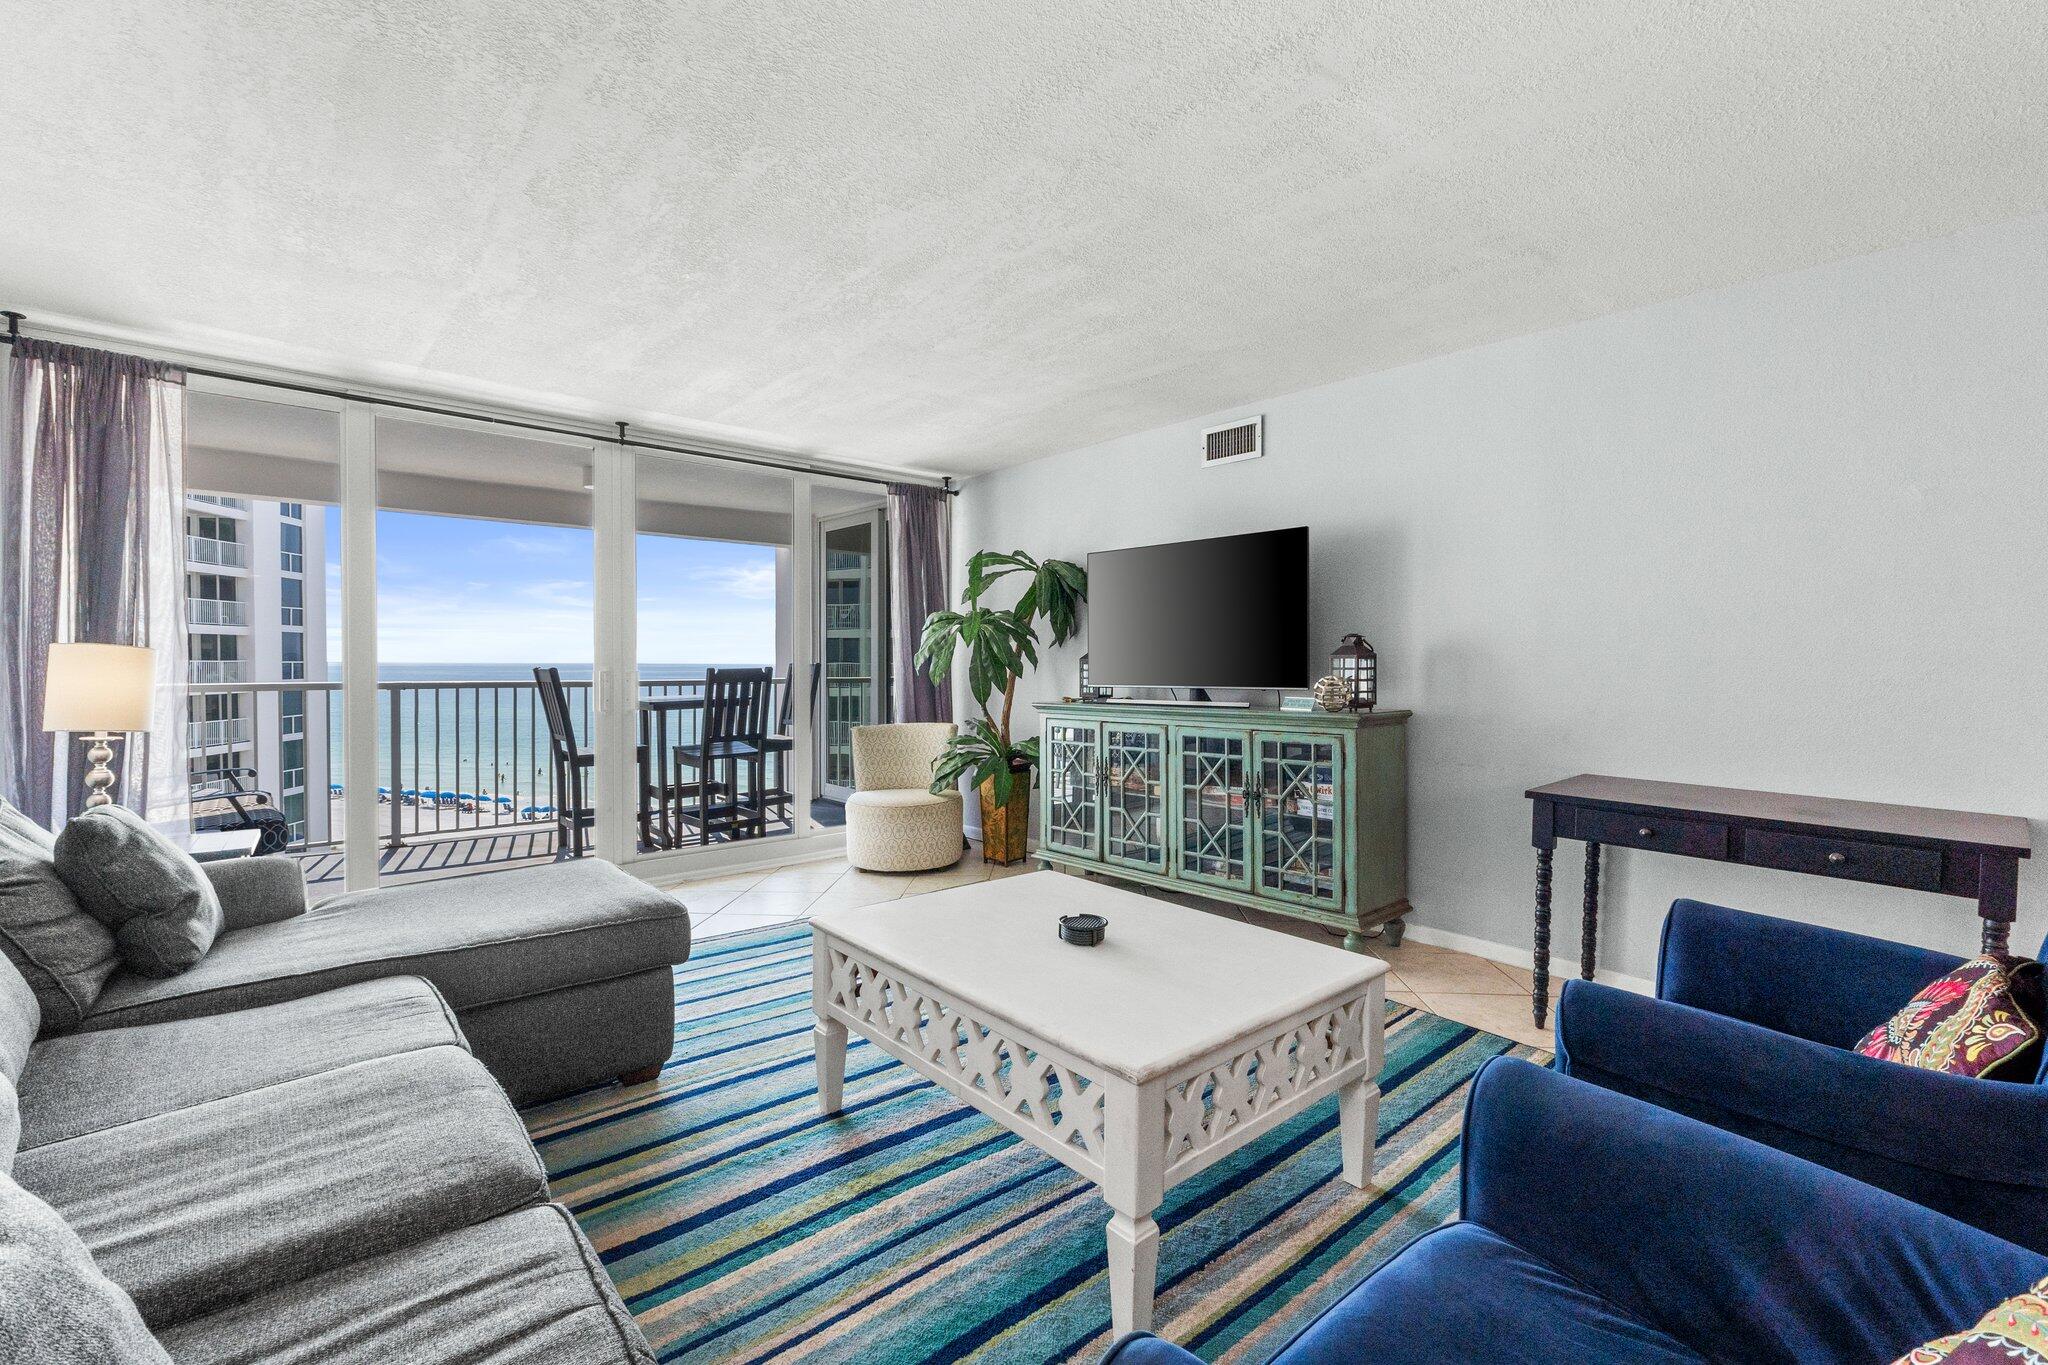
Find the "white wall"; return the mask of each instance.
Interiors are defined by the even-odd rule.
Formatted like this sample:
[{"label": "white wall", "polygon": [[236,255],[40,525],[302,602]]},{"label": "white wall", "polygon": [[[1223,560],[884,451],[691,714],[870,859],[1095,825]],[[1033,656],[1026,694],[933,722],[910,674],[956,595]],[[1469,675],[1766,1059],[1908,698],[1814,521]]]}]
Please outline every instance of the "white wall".
[{"label": "white wall", "polygon": [[[2036,217],[1632,311],[1209,415],[1002,471],[967,483],[955,543],[1078,558],[1091,550],[1305,523],[1312,527],[1312,635],[1321,649],[1356,628],[1379,647],[1383,706],[1411,708],[1411,923],[1527,952],[1534,865],[1525,788],[1583,771],[2016,813],[2042,824],[2048,803],[2048,217]],[[1977,919],[1960,900],[1615,849],[1603,885],[1602,966],[1649,976],[1664,908],[1683,894],[1961,951],[1976,944]],[[1251,411],[1266,414],[1267,457],[1215,470],[1197,468],[1198,430]],[[1555,953],[1575,961],[1582,853],[1560,845]],[[2048,868],[2023,865],[2015,946],[2031,952],[2048,928]],[[1079,645],[1056,653],[1027,685],[1034,700],[1073,691]]]}]

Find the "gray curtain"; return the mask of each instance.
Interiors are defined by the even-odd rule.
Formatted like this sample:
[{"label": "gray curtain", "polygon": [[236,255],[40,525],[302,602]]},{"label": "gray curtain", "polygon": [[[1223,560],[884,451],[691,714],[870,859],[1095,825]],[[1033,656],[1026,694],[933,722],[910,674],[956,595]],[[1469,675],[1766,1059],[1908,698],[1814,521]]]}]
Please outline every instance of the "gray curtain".
[{"label": "gray curtain", "polygon": [[156,820],[182,815],[185,789],[181,736],[184,639],[182,622],[183,370],[143,358],[25,338],[12,348],[0,453],[0,635],[7,656],[0,684],[0,794],[41,821],[54,823],[82,803],[82,757],[60,753],[41,723],[48,646],[58,641],[152,646],[156,651],[157,686],[150,733],[130,736],[115,750],[121,801]]},{"label": "gray curtain", "polygon": [[940,488],[892,482],[887,488],[890,547],[891,601],[890,605],[896,721],[945,721],[953,719],[951,689],[934,684],[913,662],[925,620],[930,614],[946,607],[949,601],[948,575],[951,558],[951,497]]}]

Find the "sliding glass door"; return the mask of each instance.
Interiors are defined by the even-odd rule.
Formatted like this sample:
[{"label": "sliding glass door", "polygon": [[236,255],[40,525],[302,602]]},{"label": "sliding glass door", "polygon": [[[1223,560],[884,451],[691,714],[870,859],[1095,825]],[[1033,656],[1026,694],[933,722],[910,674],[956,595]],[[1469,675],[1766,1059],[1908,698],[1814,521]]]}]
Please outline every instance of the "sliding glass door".
[{"label": "sliding glass door", "polygon": [[854,788],[851,743],[852,728],[885,720],[886,634],[883,511],[877,506],[818,518],[819,658],[822,664],[822,725],[819,736],[818,763],[822,795],[827,801],[843,803]]},{"label": "sliding glass door", "polygon": [[677,455],[633,451],[635,594],[635,739],[641,767],[634,814],[641,853],[681,852],[808,833],[809,795],[796,790],[793,734],[804,683],[798,677],[794,625],[796,585],[792,570],[795,482],[792,476]]},{"label": "sliding glass door", "polygon": [[301,401],[280,391],[237,385],[195,383],[187,398],[183,557],[188,665],[185,755],[197,848],[254,838],[257,852],[297,855],[316,889],[339,889],[347,855],[340,816],[342,727],[341,632],[335,596],[343,564],[338,529],[342,441],[338,404]]},{"label": "sliding glass door", "polygon": [[[190,655],[188,759],[195,788],[226,789],[198,811],[200,828],[265,827],[265,838],[302,860],[319,893],[599,856],[658,875],[761,860],[752,844],[804,838],[838,825],[851,782],[849,728],[884,717],[885,571],[879,501],[871,485],[585,438],[529,434],[473,419],[399,412],[357,400],[281,395],[225,382],[194,386],[183,558]],[[834,725],[830,782],[818,740],[829,686]]]},{"label": "sliding glass door", "polygon": [[429,879],[591,855],[596,851],[598,750],[592,694],[596,663],[592,448],[522,435],[505,429],[386,413],[376,417],[377,801],[383,880]]}]

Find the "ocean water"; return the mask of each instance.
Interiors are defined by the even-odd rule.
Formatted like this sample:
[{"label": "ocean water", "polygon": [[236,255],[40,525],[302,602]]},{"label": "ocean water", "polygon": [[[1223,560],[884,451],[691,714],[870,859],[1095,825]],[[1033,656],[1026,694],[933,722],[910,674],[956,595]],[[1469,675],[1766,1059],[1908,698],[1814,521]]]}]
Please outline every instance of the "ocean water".
[{"label": "ocean water", "polygon": [[[380,681],[435,685],[380,692],[378,710],[379,784],[401,792],[404,788],[509,797],[515,807],[551,803],[549,735],[529,664],[411,664],[381,665]],[[594,668],[589,664],[558,664],[569,697],[571,717],[580,745],[589,749],[593,734],[589,687]],[[640,665],[642,696],[678,691],[672,683],[702,679],[711,665],[650,663]],[[343,768],[340,692],[328,692],[331,775],[337,784]],[[683,743],[695,738],[696,716],[672,717],[668,742]]]}]

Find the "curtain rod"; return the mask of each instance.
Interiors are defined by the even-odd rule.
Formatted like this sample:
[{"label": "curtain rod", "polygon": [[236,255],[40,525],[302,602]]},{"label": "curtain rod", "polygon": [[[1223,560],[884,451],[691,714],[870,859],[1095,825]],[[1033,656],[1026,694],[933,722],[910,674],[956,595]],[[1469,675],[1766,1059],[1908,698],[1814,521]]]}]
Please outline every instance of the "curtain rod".
[{"label": "curtain rod", "polygon": [[[895,479],[768,456],[754,456],[627,437],[628,422],[615,422],[616,434],[512,418],[245,373],[220,370],[181,363],[177,367],[188,374],[438,416],[457,418],[546,434],[592,439],[626,448],[681,454],[791,473],[812,474],[880,485],[916,480]],[[9,349],[25,336],[20,327],[27,316],[15,310],[0,310],[7,323],[6,340]],[[942,477],[938,489],[950,497],[960,495],[950,476]]]}]

